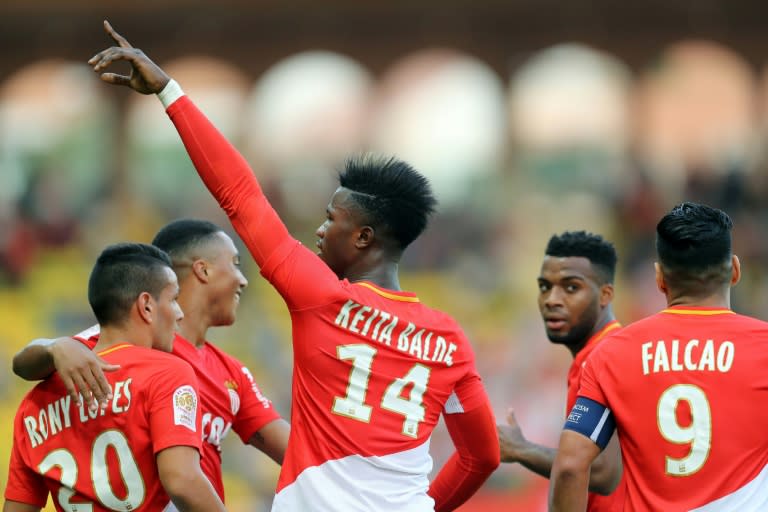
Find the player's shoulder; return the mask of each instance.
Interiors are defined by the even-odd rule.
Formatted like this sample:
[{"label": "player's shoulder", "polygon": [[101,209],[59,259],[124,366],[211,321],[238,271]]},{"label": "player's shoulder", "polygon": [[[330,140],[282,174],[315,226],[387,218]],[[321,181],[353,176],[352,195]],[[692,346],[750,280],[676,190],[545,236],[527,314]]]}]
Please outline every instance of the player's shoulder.
[{"label": "player's shoulder", "polygon": [[141,347],[134,347],[134,350],[126,351],[122,358],[116,358],[115,362],[122,365],[123,361],[133,369],[140,371],[148,375],[158,374],[163,375],[170,373],[183,372],[193,372],[192,366],[186,361],[169,352]]}]

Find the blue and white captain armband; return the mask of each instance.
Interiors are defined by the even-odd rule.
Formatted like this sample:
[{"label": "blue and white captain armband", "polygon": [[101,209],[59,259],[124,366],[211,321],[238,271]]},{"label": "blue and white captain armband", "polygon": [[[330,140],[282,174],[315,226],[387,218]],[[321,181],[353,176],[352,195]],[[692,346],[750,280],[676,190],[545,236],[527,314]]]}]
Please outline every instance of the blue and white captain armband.
[{"label": "blue and white captain armband", "polygon": [[609,441],[616,427],[615,420],[611,410],[596,401],[583,397],[578,397],[577,401],[570,412],[564,425],[564,429],[577,432],[589,438],[599,446],[601,450],[605,448]]},{"label": "blue and white captain armband", "polygon": [[184,95],[184,93],[180,86],[174,79],[170,79],[164,88],[157,95],[163,105],[166,109],[173,103],[177,100]]}]

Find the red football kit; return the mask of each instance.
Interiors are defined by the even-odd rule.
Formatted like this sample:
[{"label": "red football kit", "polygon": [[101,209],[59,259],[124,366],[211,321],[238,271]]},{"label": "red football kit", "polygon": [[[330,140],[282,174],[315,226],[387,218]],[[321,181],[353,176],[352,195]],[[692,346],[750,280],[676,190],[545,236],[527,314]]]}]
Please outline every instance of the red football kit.
[{"label": "red football kit", "polygon": [[[575,356],[568,373],[568,384],[566,410],[570,412],[576,401],[581,382],[584,366],[587,359],[604,338],[622,327],[618,321],[614,320],[607,324],[590,338],[582,349]],[[604,496],[597,493],[589,493],[587,509],[588,512],[623,512],[624,493],[624,476],[612,494],[608,496]]]},{"label": "red football kit", "polygon": [[14,425],[14,442],[5,499],[41,507],[45,506],[49,491],[57,511],[65,512],[77,509],[98,511],[119,510],[163,511],[171,502],[159,479],[155,458],[158,452],[173,446],[189,446],[200,450],[200,415],[196,376],[188,364],[164,352],[122,343],[99,353],[109,363],[121,365],[121,369],[105,374],[113,390],[113,398],[104,410],[92,412],[82,405],[75,406],[57,373],[36,385],[24,398],[18,410]]},{"label": "red football kit", "polygon": [[[430,435],[443,412],[457,448],[474,441],[473,450],[498,450],[495,423],[481,379],[476,372],[473,351],[461,329],[450,316],[423,305],[414,294],[382,289],[371,283],[340,280],[318,256],[292,238],[263,193],[248,164],[185,95],[168,101],[167,112],[176,126],[198,172],[226,213],[261,269],[261,273],[279,291],[288,306],[292,320],[294,360],[290,441],[278,484],[273,511],[324,510],[405,512],[434,510],[433,496],[441,508],[451,508],[476,490],[488,474],[473,470],[473,458],[450,461],[433,484],[432,497],[427,494],[432,461],[428,451]],[[478,417],[473,430],[454,429],[452,416]]]},{"label": "red football kit", "polygon": [[608,408],[614,416],[620,439],[627,486],[625,507],[626,511],[688,511],[707,512],[768,510],[768,327],[768,323],[735,313],[727,308],[673,307],[623,328],[601,345],[586,362],[579,394]]},{"label": "red football kit", "polygon": [[[202,449],[201,468],[222,500],[225,498],[221,463],[221,442],[230,430],[234,430],[244,443],[248,443],[251,437],[268,423],[280,418],[269,400],[263,395],[254,381],[250,372],[241,362],[224,352],[214,345],[207,342],[199,349],[177,333],[174,338],[172,354],[181,358],[192,366],[198,381],[202,423],[201,433],[203,442]],[[98,340],[98,325],[77,335],[76,338],[92,348]]]}]

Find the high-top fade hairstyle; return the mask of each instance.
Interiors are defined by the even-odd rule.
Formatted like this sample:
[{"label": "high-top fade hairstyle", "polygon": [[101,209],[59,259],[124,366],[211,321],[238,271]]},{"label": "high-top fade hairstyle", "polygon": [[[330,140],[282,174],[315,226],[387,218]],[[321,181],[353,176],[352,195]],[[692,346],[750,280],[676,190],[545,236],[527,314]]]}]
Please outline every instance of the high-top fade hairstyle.
[{"label": "high-top fade hairstyle", "polygon": [[132,243],[122,243],[109,246],[98,257],[90,276],[88,286],[88,299],[95,317],[101,326],[120,325],[127,319],[131,307],[141,293],[146,292],[157,298],[164,287],[168,285],[168,274],[162,269],[171,267],[171,260],[165,252],[151,245]]},{"label": "high-top fade hairstyle", "polygon": [[730,282],[732,270],[731,259],[732,254],[731,237],[732,221],[725,212],[708,206],[689,202],[685,202],[676,206],[660,220],[657,226],[656,249],[664,277],[668,284],[676,290],[691,293],[709,293]]},{"label": "high-top fade hairstyle", "polygon": [[193,253],[201,246],[210,240],[215,234],[223,231],[220,227],[209,221],[194,219],[181,219],[168,224],[159,231],[153,239],[152,244],[164,251],[171,257],[174,267],[178,267],[192,257],[197,256]]},{"label": "high-top fade hairstyle", "polygon": [[602,236],[582,231],[566,231],[559,235],[553,235],[548,242],[545,252],[547,256],[562,257],[583,257],[588,259],[596,271],[601,282],[600,284],[613,283],[617,261],[617,254],[613,244],[605,240]]},{"label": "high-top fade hairstyle", "polygon": [[393,157],[382,157],[366,155],[348,159],[338,179],[341,186],[351,191],[350,197],[366,217],[366,222],[376,230],[382,230],[396,242],[400,249],[404,249],[420,235],[426,227],[429,217],[434,211],[437,203],[427,179],[406,163]]}]

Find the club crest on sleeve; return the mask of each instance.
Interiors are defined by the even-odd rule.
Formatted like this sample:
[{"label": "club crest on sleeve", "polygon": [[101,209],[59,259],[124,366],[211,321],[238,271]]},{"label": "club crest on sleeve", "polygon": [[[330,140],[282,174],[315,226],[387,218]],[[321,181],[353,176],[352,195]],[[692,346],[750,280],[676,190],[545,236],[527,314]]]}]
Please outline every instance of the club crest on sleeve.
[{"label": "club crest on sleeve", "polygon": [[173,396],[174,424],[183,426],[189,428],[192,432],[196,431],[197,396],[193,386],[185,385],[175,389]]}]

